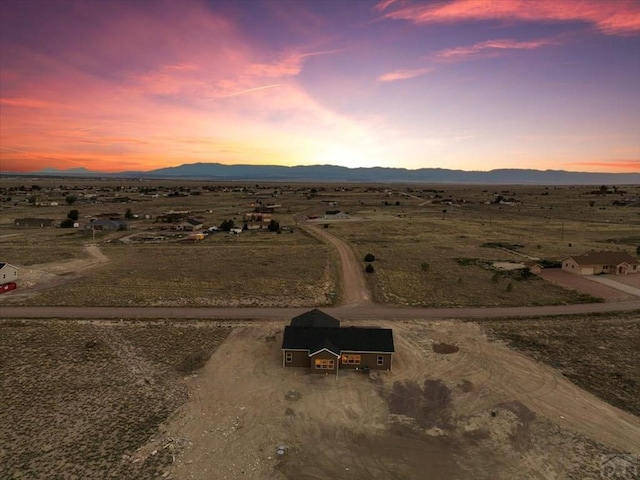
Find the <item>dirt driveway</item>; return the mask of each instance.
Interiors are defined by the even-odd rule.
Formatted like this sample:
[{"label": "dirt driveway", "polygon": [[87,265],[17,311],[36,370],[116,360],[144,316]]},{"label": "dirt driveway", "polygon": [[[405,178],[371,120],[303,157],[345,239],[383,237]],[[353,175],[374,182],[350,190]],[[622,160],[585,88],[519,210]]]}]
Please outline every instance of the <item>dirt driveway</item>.
[{"label": "dirt driveway", "polygon": [[[432,322],[405,321],[393,323],[397,354],[392,372],[373,372],[368,376],[355,372],[341,372],[339,377],[309,374],[305,369],[283,368],[280,351],[282,322],[263,322],[236,328],[199,374],[189,379],[191,398],[166,427],[169,436],[182,439],[186,447],[177,457],[167,477],[181,479],[278,479],[282,480],[359,479],[443,480],[461,478],[487,479],[598,478],[600,455],[616,451],[640,452],[640,419],[611,406],[573,385],[555,370],[538,363],[497,343],[488,341],[478,325],[453,321]],[[434,353],[434,344],[454,345],[460,350],[450,354]],[[286,447],[284,455],[277,455],[278,446]],[[152,443],[146,451],[163,447]]]},{"label": "dirt driveway", "polygon": [[587,278],[555,268],[556,269],[543,269],[539,276],[552,283],[590,295],[594,297],[602,298],[607,302],[614,302],[635,299],[636,296],[597,282],[592,281]]},{"label": "dirt driveway", "polygon": [[354,252],[347,242],[333,235],[324,229],[308,223],[300,226],[308,231],[309,233],[335,248],[340,258],[341,274],[341,288],[340,297],[341,303],[345,306],[361,306],[371,303],[371,295],[368,289],[362,266],[355,256]]}]

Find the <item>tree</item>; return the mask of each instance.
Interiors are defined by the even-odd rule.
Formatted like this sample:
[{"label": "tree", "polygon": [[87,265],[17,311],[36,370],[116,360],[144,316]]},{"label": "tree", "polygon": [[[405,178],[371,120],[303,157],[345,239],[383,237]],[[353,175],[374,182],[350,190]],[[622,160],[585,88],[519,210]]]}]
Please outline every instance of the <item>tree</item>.
[{"label": "tree", "polygon": [[421,266],[421,270],[424,271],[428,271],[429,269],[429,264],[426,262],[422,262]]},{"label": "tree", "polygon": [[75,223],[73,219],[69,218],[63,220],[60,225],[61,228],[73,228]]},{"label": "tree", "polygon": [[267,229],[271,232],[275,232],[279,231],[280,227],[278,222],[277,221],[272,219],[269,223]]},{"label": "tree", "polygon": [[364,261],[367,262],[371,262],[375,261],[375,256],[373,254],[369,253],[367,253],[364,258]]},{"label": "tree", "polygon": [[67,195],[65,198],[66,203],[70,205],[71,205],[77,201],[77,197],[73,195]]},{"label": "tree", "polygon": [[74,209],[75,210],[70,210],[67,216],[67,218],[73,220],[73,221],[77,221],[79,218],[79,211]]},{"label": "tree", "polygon": [[128,207],[125,213],[125,218],[128,219],[133,219],[134,217],[134,216],[131,209],[129,208]]},{"label": "tree", "polygon": [[220,225],[220,230],[228,232],[234,227],[234,223],[233,220],[229,219],[228,220],[224,220]]},{"label": "tree", "polygon": [[375,270],[372,264],[370,263],[368,263],[365,268],[365,271],[368,273],[373,273]]}]

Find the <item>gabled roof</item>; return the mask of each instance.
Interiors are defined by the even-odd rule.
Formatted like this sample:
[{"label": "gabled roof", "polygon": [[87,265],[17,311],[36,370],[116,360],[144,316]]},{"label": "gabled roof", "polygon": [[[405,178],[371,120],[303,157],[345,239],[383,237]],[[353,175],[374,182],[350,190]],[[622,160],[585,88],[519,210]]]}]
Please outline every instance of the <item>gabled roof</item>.
[{"label": "gabled roof", "polygon": [[340,325],[340,321],[329,315],[317,309],[313,309],[298,316],[294,317],[291,321],[290,325],[294,327],[338,328]]},{"label": "gabled roof", "polygon": [[8,268],[12,268],[18,270],[18,268],[8,263],[4,262],[0,262],[0,270],[1,270],[6,267]]},{"label": "gabled roof", "polygon": [[329,352],[336,356],[340,356],[340,348],[333,344],[330,340],[326,338],[314,347],[309,350],[309,356],[312,356],[324,350]]},{"label": "gabled roof", "polygon": [[618,265],[622,263],[627,263],[631,265],[638,264],[638,260],[630,254],[626,252],[614,251],[592,251],[580,255],[568,257],[574,261],[579,265]]},{"label": "gabled roof", "polygon": [[393,333],[391,329],[363,328],[351,327],[339,328],[303,327],[285,326],[282,348],[296,350],[321,350],[328,342],[341,351],[371,352],[394,353]]}]

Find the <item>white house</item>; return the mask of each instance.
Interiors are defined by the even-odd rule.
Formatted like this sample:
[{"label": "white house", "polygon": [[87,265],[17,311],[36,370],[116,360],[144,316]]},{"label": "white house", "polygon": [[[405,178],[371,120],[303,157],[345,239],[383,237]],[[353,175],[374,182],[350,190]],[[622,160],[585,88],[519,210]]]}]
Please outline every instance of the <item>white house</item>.
[{"label": "white house", "polygon": [[8,263],[0,262],[0,285],[16,281],[18,277],[18,268]]},{"label": "white house", "polygon": [[328,220],[329,219],[348,219],[349,215],[346,213],[339,210],[327,210],[329,211],[325,211],[325,213],[324,218]]}]

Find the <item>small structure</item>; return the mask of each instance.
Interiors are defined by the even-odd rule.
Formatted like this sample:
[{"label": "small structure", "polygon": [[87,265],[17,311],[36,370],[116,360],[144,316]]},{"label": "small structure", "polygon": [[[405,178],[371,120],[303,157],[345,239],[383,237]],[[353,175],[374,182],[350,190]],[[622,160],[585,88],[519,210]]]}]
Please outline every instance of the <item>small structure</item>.
[{"label": "small structure", "polygon": [[84,227],[88,230],[101,231],[111,231],[128,230],[128,224],[125,220],[99,219],[94,219],[88,224]]},{"label": "small structure", "polygon": [[4,262],[0,262],[0,286],[11,282],[15,282],[18,277],[18,268],[8,263]]},{"label": "small structure", "polygon": [[55,223],[54,219],[38,218],[19,218],[14,220],[14,226],[23,227],[54,227]]},{"label": "small structure", "polygon": [[622,275],[627,274],[640,273],[640,263],[637,258],[627,252],[615,251],[592,251],[580,255],[568,257],[562,260],[562,270],[581,275],[609,274]]},{"label": "small structure", "polygon": [[392,356],[394,352],[393,334],[391,329],[350,327],[341,327],[338,320],[316,309],[294,318],[289,326],[285,327],[282,346],[283,367],[299,367],[310,368],[312,373],[338,373],[339,369],[390,370],[392,366]]},{"label": "small structure", "polygon": [[529,261],[525,261],[524,264],[527,268],[529,268],[530,272],[536,275],[540,274],[544,268],[544,267],[541,263],[531,260]]},{"label": "small structure", "polygon": [[178,223],[173,227],[175,230],[186,231],[193,231],[202,230],[203,226],[202,222],[196,219],[192,218],[187,218],[187,219]]},{"label": "small structure", "polygon": [[339,210],[327,210],[329,211],[325,211],[325,213],[324,218],[328,220],[331,219],[348,219],[349,215],[346,213]]}]

